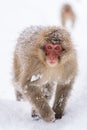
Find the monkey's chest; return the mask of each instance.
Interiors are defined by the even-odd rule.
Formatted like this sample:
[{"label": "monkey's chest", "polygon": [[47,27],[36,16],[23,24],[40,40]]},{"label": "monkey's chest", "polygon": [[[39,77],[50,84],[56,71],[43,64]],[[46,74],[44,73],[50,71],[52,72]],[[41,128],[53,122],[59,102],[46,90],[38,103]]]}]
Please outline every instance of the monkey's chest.
[{"label": "monkey's chest", "polygon": [[41,86],[48,83],[51,84],[49,83],[54,84],[62,81],[63,79],[62,75],[60,74],[61,73],[54,70],[49,70],[51,71],[47,70],[45,72],[37,74],[37,75],[32,76],[31,82],[32,81],[36,82],[35,81],[37,82],[35,83],[39,86]]},{"label": "monkey's chest", "polygon": [[51,68],[53,69],[48,69],[43,72],[38,74],[35,76],[34,77],[34,81],[35,81],[37,82],[33,82],[38,86],[41,86],[48,83],[52,85],[53,84],[66,84],[70,82],[72,78],[72,75],[65,72],[67,71],[63,69],[57,69],[53,68],[55,69]]}]

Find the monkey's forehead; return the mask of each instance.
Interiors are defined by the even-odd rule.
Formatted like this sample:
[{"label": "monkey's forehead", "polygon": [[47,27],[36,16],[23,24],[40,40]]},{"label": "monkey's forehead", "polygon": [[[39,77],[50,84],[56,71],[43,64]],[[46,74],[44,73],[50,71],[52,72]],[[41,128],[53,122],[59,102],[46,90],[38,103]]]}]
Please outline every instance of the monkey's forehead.
[{"label": "monkey's forehead", "polygon": [[48,42],[50,42],[54,44],[59,43],[59,41],[63,41],[64,39],[63,33],[61,31],[57,30],[53,31],[52,31],[46,34],[45,36],[45,40]]}]

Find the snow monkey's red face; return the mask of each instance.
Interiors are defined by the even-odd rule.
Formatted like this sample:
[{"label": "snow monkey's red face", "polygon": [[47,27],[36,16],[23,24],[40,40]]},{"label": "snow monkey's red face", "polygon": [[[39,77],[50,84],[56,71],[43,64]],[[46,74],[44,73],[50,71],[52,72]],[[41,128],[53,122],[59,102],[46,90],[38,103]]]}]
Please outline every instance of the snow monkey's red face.
[{"label": "snow monkey's red face", "polygon": [[71,43],[70,36],[66,31],[66,30],[58,28],[60,29],[58,29],[52,28],[54,29],[45,30],[47,31],[41,34],[44,34],[40,36],[42,36],[40,42],[43,42],[39,44],[39,45],[42,50],[40,51],[42,51],[39,56],[39,58],[43,63],[44,64],[45,64],[51,67],[56,67],[63,62],[63,61],[68,54],[66,54],[70,51],[71,47]]},{"label": "snow monkey's red face", "polygon": [[46,55],[46,61],[49,66],[53,67],[57,65],[59,60],[59,56],[62,52],[63,49],[61,44],[56,44],[48,43],[44,46],[44,50]]}]

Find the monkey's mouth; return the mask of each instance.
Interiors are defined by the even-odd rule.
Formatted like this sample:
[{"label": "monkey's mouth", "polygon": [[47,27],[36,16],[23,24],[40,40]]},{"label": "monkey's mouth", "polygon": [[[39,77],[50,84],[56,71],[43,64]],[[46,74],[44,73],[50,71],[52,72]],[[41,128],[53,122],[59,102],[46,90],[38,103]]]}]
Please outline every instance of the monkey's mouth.
[{"label": "monkey's mouth", "polygon": [[52,60],[47,61],[51,64],[55,64],[57,62],[55,60],[51,61]]},{"label": "monkey's mouth", "polygon": [[58,59],[54,59],[54,60],[47,59],[46,61],[49,66],[53,67],[57,65],[58,63]]}]

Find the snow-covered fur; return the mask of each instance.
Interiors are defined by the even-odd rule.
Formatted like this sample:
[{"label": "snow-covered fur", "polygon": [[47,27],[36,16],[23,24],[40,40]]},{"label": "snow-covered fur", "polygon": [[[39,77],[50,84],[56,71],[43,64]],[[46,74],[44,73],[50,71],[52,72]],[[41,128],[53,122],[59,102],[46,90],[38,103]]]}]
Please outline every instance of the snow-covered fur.
[{"label": "snow-covered fur", "polygon": [[[31,101],[35,109],[35,110],[43,120],[48,121],[54,121],[56,116],[56,118],[61,118],[63,114],[67,97],[72,87],[72,85],[77,73],[77,61],[76,52],[72,43],[70,36],[67,31],[58,27],[52,26],[54,27],[31,26],[31,27],[24,30],[18,39],[16,47],[14,54],[14,60],[13,64],[14,74],[14,79],[16,94],[18,101],[20,98],[18,97],[23,97],[23,96],[29,101]],[[47,65],[44,51],[43,46],[49,42],[50,42],[54,44],[62,44],[63,50],[59,57],[59,61],[57,66],[53,67],[50,67]],[[54,84],[56,84],[55,99],[53,107],[53,110],[50,106],[48,102],[51,98],[53,94]]]}]

